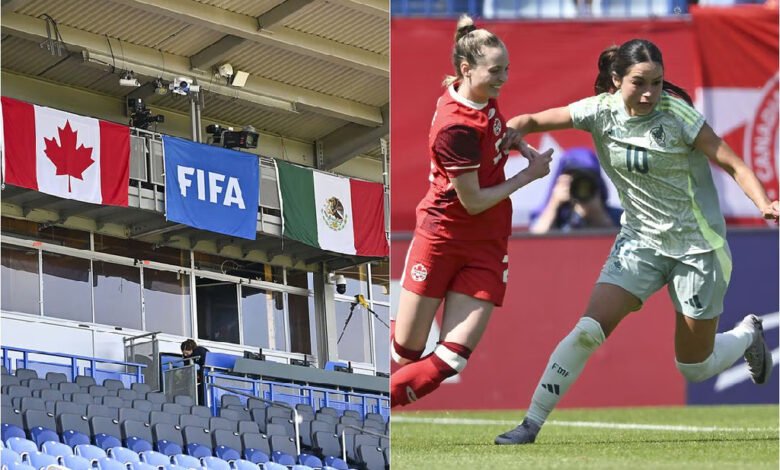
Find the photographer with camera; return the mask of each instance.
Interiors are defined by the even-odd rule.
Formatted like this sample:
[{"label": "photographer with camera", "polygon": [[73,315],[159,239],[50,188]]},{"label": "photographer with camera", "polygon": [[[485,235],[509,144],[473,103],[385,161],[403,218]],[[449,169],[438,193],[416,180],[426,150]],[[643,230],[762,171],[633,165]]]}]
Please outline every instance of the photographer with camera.
[{"label": "photographer with camera", "polygon": [[594,152],[587,148],[572,148],[564,153],[556,170],[546,199],[542,206],[531,213],[530,232],[535,233],[546,233],[552,230],[568,231],[581,229],[619,227],[622,210],[608,206],[606,202],[608,194],[607,187],[601,175],[598,159]]}]

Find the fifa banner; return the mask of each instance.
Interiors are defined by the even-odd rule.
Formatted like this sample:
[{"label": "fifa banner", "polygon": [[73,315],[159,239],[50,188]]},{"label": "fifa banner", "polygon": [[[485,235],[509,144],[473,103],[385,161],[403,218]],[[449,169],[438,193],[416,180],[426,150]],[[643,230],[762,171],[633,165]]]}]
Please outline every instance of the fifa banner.
[{"label": "fifa banner", "polygon": [[384,199],[384,189],[382,184],[356,180],[323,172],[277,160],[276,164],[283,221],[283,235],[311,246],[338,253],[386,257],[389,249],[385,232]]},{"label": "fifa banner", "polygon": [[[480,22],[479,26],[498,34],[506,44],[512,65],[508,81],[502,86],[499,101],[502,114],[508,119],[515,115],[563,106],[592,95],[598,56],[606,47],[638,37],[649,39],[659,46],[664,56],[665,78],[684,88],[697,97],[696,105],[739,154],[745,158],[770,190],[777,187],[776,174],[767,168],[777,168],[777,10],[766,10],[762,7],[694,9],[694,20],[668,20],[560,22]],[[394,231],[412,231],[415,225],[414,208],[428,189],[429,157],[427,146],[430,124],[445,75],[452,74],[451,56],[454,21],[391,18],[391,33],[393,39],[391,81],[393,104],[391,135],[393,143],[392,187],[403,187],[404,191],[391,191],[392,226]],[[719,189],[722,207],[730,223],[763,223],[757,212],[721,169],[713,166],[712,171]],[[549,176],[532,183],[513,194],[513,225],[520,230],[528,226],[530,213],[542,207],[553,182]],[[578,129],[529,135],[527,141],[538,148],[554,148],[552,175],[561,155],[571,147],[593,147],[591,135]],[[525,159],[514,152],[507,161],[506,174],[510,176],[528,166]],[[703,84],[720,105],[716,108],[697,91]],[[608,205],[620,206],[614,187],[608,182]],[[746,152],[742,134],[755,136],[753,150]],[[699,66],[710,62],[715,70]],[[769,154],[774,155],[772,163],[766,162]]]},{"label": "fifa banner", "polygon": [[[698,384],[688,384],[676,368],[674,348],[675,309],[665,288],[652,295],[639,311],[629,315],[602,346],[593,353],[580,377],[561,401],[560,407],[660,406],[689,404],[778,403],[778,231],[762,230],[733,231],[728,238],[734,257],[734,270],[719,327],[721,332],[730,329],[747,314],[753,313],[763,318],[766,338],[775,360],[775,369],[769,382],[759,387],[750,381],[742,358],[718,376]],[[510,240],[508,286],[504,304],[492,314],[487,330],[463,372],[445,381],[438,390],[402,410],[483,409],[523,409],[527,407],[554,348],[572,329],[585,310],[592,289],[614,240],[614,236],[516,237]],[[393,238],[391,255],[392,302],[398,302],[400,278],[409,241]],[[439,338],[441,319],[439,311],[428,340],[424,355],[433,350]]]},{"label": "fifa banner", "polygon": [[259,160],[257,155],[201,144],[163,135],[165,174],[166,219],[201,229],[252,240],[256,239],[259,193]]},{"label": "fifa banner", "polygon": [[[740,155],[757,176],[772,200],[778,197],[778,10],[756,5],[736,8],[692,8],[693,27],[699,58],[701,81],[697,90],[697,106],[714,130]],[[719,191],[721,209],[730,222],[749,222],[756,219],[756,207],[724,171],[713,172]]]},{"label": "fifa banner", "polygon": [[3,182],[63,198],[98,204],[128,206],[129,154],[129,127],[33,104],[2,96],[3,147]]}]

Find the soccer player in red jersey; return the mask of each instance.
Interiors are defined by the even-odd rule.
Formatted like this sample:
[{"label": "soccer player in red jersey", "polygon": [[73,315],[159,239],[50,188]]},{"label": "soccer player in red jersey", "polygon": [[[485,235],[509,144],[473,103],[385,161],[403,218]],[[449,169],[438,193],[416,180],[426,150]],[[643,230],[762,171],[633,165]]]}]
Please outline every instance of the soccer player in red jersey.
[{"label": "soccer player in red jersey", "polygon": [[[509,197],[513,192],[548,173],[552,150],[540,154],[521,142],[521,152],[529,161],[530,166],[506,180],[503,170],[509,153],[501,147],[507,136],[507,128],[496,99],[508,75],[509,60],[506,48],[498,37],[486,30],[476,28],[470,17],[464,15],[458,23],[452,59],[456,75],[445,79],[446,89],[438,101],[429,136],[429,152],[431,160],[430,189],[418,206],[416,230],[406,258],[392,344],[392,359],[404,366],[391,376],[391,406],[406,405],[435,390],[443,380],[462,371],[485,329],[494,306],[500,306],[504,297],[508,272],[507,241],[511,231],[511,202]],[[444,301],[444,309],[440,340],[433,353],[421,358],[437,308]]]}]

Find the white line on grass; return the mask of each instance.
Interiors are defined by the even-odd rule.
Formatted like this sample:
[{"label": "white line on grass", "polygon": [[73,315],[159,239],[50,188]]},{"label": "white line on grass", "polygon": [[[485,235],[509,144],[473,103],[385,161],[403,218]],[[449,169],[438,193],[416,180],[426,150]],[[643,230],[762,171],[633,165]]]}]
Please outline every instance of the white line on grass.
[{"label": "white line on grass", "polygon": [[[553,420],[545,422],[547,425],[577,427],[635,430],[669,431],[692,432],[759,432],[778,431],[778,428],[746,428],[707,426],[709,427],[674,425],[662,425],[627,423],[594,422],[586,421],[560,421]],[[450,418],[433,418],[402,416],[391,416],[392,423],[438,424],[449,425],[518,425],[519,421],[478,419]]]}]

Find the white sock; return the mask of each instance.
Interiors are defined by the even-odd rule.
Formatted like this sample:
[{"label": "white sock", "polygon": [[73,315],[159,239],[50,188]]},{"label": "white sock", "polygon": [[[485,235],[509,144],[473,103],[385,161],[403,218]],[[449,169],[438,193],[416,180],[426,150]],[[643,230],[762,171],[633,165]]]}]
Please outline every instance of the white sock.
[{"label": "white sock", "polygon": [[605,340],[605,336],[599,323],[594,319],[587,317],[582,317],[571,332],[560,342],[550,357],[549,361],[536,390],[533,395],[531,403],[527,413],[527,418],[540,426],[544,423],[550,413],[580,374],[590,356]]},{"label": "white sock", "polygon": [[676,362],[677,367],[687,380],[693,382],[701,382],[718,374],[728,368],[737,360],[742,357],[754,338],[751,330],[749,330],[740,325],[727,332],[721,333],[716,335],[712,354],[701,363],[691,364]]}]

